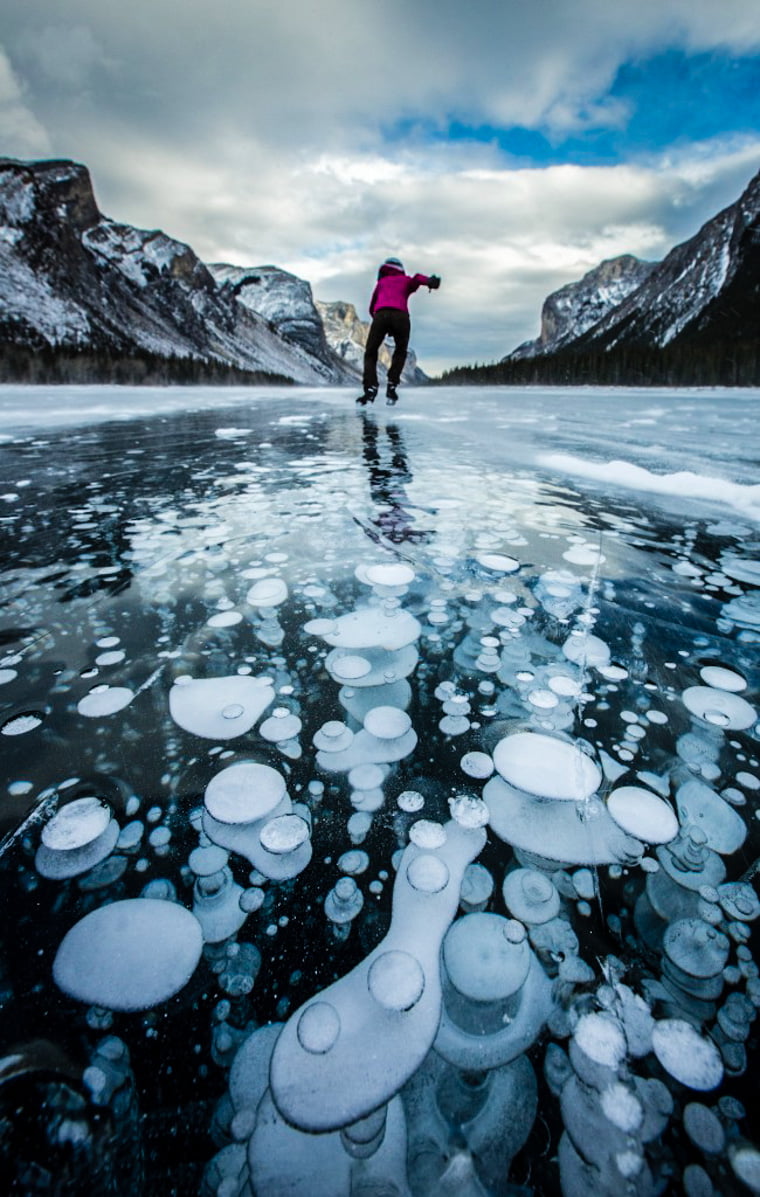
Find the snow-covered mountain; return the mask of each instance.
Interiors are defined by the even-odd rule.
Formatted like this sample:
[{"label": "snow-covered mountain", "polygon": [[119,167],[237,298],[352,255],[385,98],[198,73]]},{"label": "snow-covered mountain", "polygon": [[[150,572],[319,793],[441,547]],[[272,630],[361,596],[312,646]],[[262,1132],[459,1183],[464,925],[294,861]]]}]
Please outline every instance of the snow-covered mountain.
[{"label": "snow-covered mountain", "polygon": [[[145,231],[114,222],[99,213],[87,167],[70,161],[23,162],[0,158],[0,360],[16,363],[40,353],[47,360],[75,360],[86,365],[76,376],[88,381],[87,370],[102,378],[114,362],[155,360],[182,364],[183,360],[222,371],[226,368],[275,376],[303,383],[354,382],[356,375],[327,345],[312,303],[313,321],[308,328],[301,326],[297,304],[290,321],[269,319],[236,294],[233,282],[219,282],[191,248],[159,231]],[[309,291],[308,285],[295,279],[287,294]]]},{"label": "snow-covered mountain", "polygon": [[542,307],[540,336],[536,339],[522,344],[508,356],[515,360],[554,352],[577,338],[595,325],[642,284],[656,264],[644,261],[632,255],[623,255],[613,259],[605,260],[576,282],[570,283],[548,296]]},{"label": "snow-covered mountain", "polygon": [[[548,354],[562,348],[582,355],[629,349],[660,350],[693,344],[704,356],[712,345],[723,351],[732,344],[756,342],[760,325],[760,173],[756,174],[738,201],[709,220],[692,238],[676,247],[659,263],[623,267],[617,280],[609,278],[609,268],[625,262],[636,263],[636,259],[616,259],[546,299],[540,339],[516,349],[505,361]],[[615,285],[624,291],[614,303]]]},{"label": "snow-covered mountain", "polygon": [[607,350],[623,345],[646,345],[660,348],[697,337],[702,345],[711,339],[757,338],[760,318],[760,171],[752,180],[738,201],[722,211],[704,225],[695,236],[674,248],[651,272],[641,286],[578,340],[579,347]]},{"label": "snow-covered mountain", "polygon": [[[333,351],[348,365],[353,367],[358,373],[362,373],[364,349],[371,324],[360,319],[353,304],[340,301],[328,303],[317,301],[316,305],[328,343]],[[402,383],[411,384],[426,382],[428,376],[418,367],[415,352],[410,348],[401,378]],[[378,353],[378,376],[383,379],[391,362],[392,350],[385,342]]]}]

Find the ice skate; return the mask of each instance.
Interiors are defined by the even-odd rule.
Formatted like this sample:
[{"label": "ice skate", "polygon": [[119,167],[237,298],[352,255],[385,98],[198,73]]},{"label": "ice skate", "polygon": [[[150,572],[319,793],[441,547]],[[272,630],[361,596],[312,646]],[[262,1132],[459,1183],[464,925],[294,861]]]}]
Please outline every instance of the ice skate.
[{"label": "ice skate", "polygon": [[398,401],[398,395],[396,385],[388,383],[386,390],[386,402],[388,406],[394,406]]},{"label": "ice skate", "polygon": [[363,394],[356,398],[356,403],[362,406],[373,403],[377,394],[377,387],[365,387]]}]

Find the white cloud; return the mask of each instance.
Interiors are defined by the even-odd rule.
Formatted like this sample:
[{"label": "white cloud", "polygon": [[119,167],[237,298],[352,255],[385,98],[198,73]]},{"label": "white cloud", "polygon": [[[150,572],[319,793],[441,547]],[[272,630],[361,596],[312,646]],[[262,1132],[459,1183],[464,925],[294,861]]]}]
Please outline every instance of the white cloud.
[{"label": "white cloud", "polygon": [[[414,342],[425,365],[499,357],[537,332],[541,304],[547,293],[607,258],[626,251],[658,258],[739,193],[757,166],[759,142],[712,142],[616,167],[519,169],[491,145],[445,143],[448,122],[527,126],[551,137],[626,124],[627,107],[607,94],[621,62],[674,47],[747,53],[760,47],[757,0],[471,0],[320,0],[229,0],[211,5],[207,0],[131,0],[128,6],[103,5],[102,0],[67,0],[51,22],[50,0],[0,0],[8,48],[17,74],[0,58],[0,118],[13,136],[5,152],[73,156],[91,166],[100,205],[110,216],[145,227],[159,227],[191,244],[203,258],[246,264],[276,263],[311,280],[318,297],[348,299],[364,312],[378,259],[397,252],[410,268],[440,271],[445,281],[440,293],[414,299]],[[3,103],[3,68],[12,83]],[[439,129],[443,140],[431,143],[430,129]]]},{"label": "white cloud", "polygon": [[4,154],[22,157],[34,156],[48,152],[50,148],[50,141],[44,128],[24,101],[23,91],[4,49],[0,45],[0,142]]}]

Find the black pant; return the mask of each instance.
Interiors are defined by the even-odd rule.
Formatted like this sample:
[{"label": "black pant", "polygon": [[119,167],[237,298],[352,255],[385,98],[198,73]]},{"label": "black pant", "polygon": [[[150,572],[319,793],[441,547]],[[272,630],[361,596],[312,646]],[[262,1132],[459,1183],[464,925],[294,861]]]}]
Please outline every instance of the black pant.
[{"label": "black pant", "polygon": [[377,369],[378,352],[386,335],[392,336],[395,344],[391,365],[388,371],[388,382],[398,386],[406,358],[410,332],[410,318],[408,312],[386,307],[375,310],[369,333],[364,356],[363,384],[365,388],[378,386]]}]

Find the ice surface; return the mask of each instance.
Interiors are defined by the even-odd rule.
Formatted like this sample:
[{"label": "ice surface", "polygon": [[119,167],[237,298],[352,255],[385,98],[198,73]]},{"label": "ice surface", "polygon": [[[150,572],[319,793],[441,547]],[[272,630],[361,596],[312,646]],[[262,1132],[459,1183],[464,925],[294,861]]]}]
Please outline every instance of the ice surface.
[{"label": "ice surface", "polygon": [[[238,1197],[262,1184],[295,1197],[338,1192],[496,1192],[530,1182],[548,1192],[581,1193],[739,1187],[756,1159],[735,1093],[747,1091],[757,1066],[754,1014],[760,1005],[754,942],[760,852],[758,718],[757,394],[714,391],[408,390],[399,409],[358,415],[344,390],[4,388],[0,405],[3,779],[4,1027],[22,1056],[39,1005],[51,1045],[85,1044],[81,1067],[97,1065],[93,1033],[108,1027],[109,934],[90,950],[99,989],[74,1000],[51,983],[49,963],[72,926],[123,901],[192,902],[203,953],[196,975],[157,1016],[118,1019],[141,1087],[148,1076],[153,1096],[138,1138],[155,1114],[170,1133],[143,1137],[146,1183],[158,1188],[181,1152],[189,1188]],[[96,794],[116,816],[76,830],[76,847],[55,846],[54,814]],[[133,980],[161,967],[156,918],[125,966]],[[445,933],[465,939],[460,993],[439,950]],[[684,1092],[693,1062],[718,1079],[703,1107]],[[495,944],[467,932],[477,915],[504,927]],[[500,965],[528,956],[524,979],[510,988]],[[539,1122],[515,1173],[508,1162],[529,1132],[539,1099]],[[451,847],[463,835],[484,846],[480,861]],[[123,1126],[122,1094],[103,1118]],[[537,1099],[532,1067],[552,1075]],[[435,829],[418,845],[420,819]]]}]

